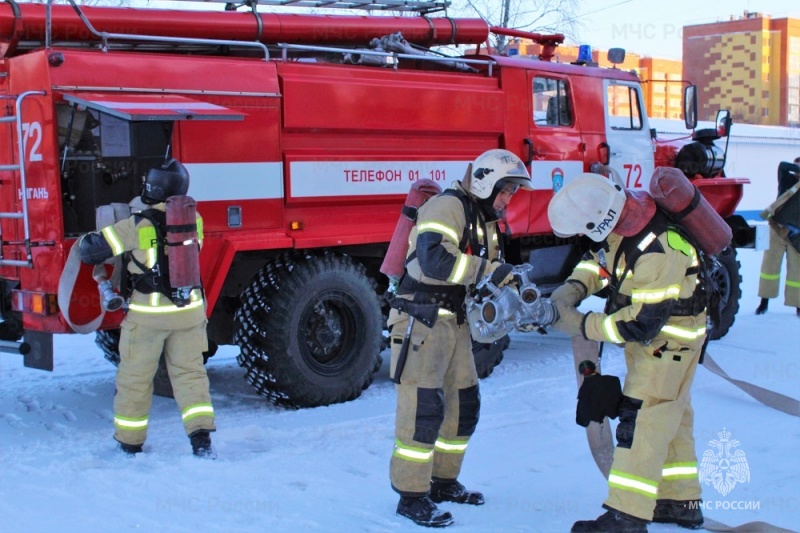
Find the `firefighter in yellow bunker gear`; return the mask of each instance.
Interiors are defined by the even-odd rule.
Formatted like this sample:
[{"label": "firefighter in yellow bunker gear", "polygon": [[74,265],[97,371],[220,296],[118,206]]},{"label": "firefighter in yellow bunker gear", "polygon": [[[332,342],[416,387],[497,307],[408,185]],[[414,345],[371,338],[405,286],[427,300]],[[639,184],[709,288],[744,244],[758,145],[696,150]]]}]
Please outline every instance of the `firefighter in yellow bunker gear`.
[{"label": "firefighter in yellow bunker gear", "polygon": [[[759,278],[758,295],[761,299],[755,313],[760,316],[768,311],[769,299],[777,298],[780,288],[781,268],[785,254],[787,269],[784,284],[784,305],[795,308],[796,315],[800,318],[800,196],[798,183],[800,179],[800,157],[796,157],[792,163],[781,162],[778,167],[778,199],[761,212],[760,216],[769,222],[769,248],[764,251]],[[782,214],[776,217],[777,210]]]},{"label": "firefighter in yellow bunker gear", "polygon": [[[127,275],[130,281],[130,297],[127,313],[122,323],[119,343],[120,361],[117,372],[114,405],[115,438],[124,452],[131,455],[141,452],[146,438],[153,391],[153,380],[163,351],[170,380],[194,454],[203,457],[213,457],[210,435],[216,428],[203,354],[208,348],[205,305],[202,288],[192,289],[187,301],[172,302],[168,281],[167,248],[163,243],[167,197],[178,195],[186,195],[189,185],[189,175],[184,166],[172,158],[160,168],[150,169],[146,175],[141,196],[144,210],[132,210],[131,216],[114,224],[83,236],[78,244],[82,261],[89,264],[99,264],[112,257],[128,252]],[[202,238],[202,219],[197,215],[198,246]]]},{"label": "firefighter in yellow bunker gear", "polygon": [[[658,210],[652,197],[644,191],[627,191],[602,176],[587,173],[574,178],[553,197],[547,211],[554,232],[559,236],[586,235],[597,244],[575,268],[569,279],[550,296],[561,316],[553,327],[572,336],[624,345],[627,370],[616,433],[617,443],[608,481],[609,491],[603,506],[608,511],[595,520],[575,522],[572,532],[646,532],[646,522],[674,523],[692,529],[702,527],[701,495],[693,433],[693,412],[690,400],[690,389],[706,338],[706,298],[697,281],[701,262],[695,246]],[[574,308],[586,296],[607,288],[609,296],[606,312],[582,314]]]},{"label": "firefighter in yellow bunker gear", "polygon": [[466,323],[465,297],[469,288],[491,273],[499,286],[511,281],[510,265],[502,263],[496,224],[518,187],[530,188],[530,177],[522,161],[510,151],[495,149],[484,153],[470,165],[463,181],[429,200],[419,208],[415,226],[411,231],[404,275],[398,286],[388,321],[391,332],[391,377],[396,384],[397,402],[394,450],[389,464],[392,488],[401,495],[396,512],[420,525],[442,527],[453,523],[451,514],[438,509],[435,503],[446,501],[479,505],[485,503],[482,493],[468,490],[457,480],[469,439],[477,426],[480,404],[478,378],[473,357],[470,330]]}]

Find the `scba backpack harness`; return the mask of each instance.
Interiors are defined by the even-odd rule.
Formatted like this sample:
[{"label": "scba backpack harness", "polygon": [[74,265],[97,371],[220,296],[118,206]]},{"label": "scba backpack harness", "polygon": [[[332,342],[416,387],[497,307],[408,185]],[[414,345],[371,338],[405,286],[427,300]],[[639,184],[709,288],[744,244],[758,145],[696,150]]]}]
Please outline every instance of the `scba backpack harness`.
[{"label": "scba backpack harness", "polygon": [[156,250],[156,260],[151,268],[135,258],[130,252],[125,253],[126,258],[134,263],[142,272],[138,274],[130,274],[126,268],[123,272],[128,274],[128,283],[121,283],[121,290],[125,298],[129,297],[133,290],[146,294],[159,293],[164,295],[179,308],[188,304],[191,291],[195,289],[202,289],[199,274],[192,266],[198,264],[199,243],[198,238],[198,230],[193,202],[191,206],[181,205],[177,208],[192,216],[191,221],[183,220],[178,224],[171,224],[171,204],[187,197],[169,197],[166,212],[151,208],[133,213],[138,228],[139,219],[144,219],[150,222],[154,232],[150,245]]},{"label": "scba backpack harness", "polygon": [[[76,333],[89,333],[97,330],[103,322],[106,312],[117,310],[121,305],[111,308],[104,305],[114,293],[113,289],[117,289],[126,301],[134,289],[146,294],[157,292],[164,295],[178,307],[186,306],[193,290],[202,288],[199,272],[199,241],[202,230],[198,226],[195,201],[190,196],[173,196],[166,200],[166,212],[148,208],[142,204],[131,205],[122,203],[116,203],[98,207],[96,214],[96,226],[98,230],[114,224],[132,215],[149,220],[154,232],[150,245],[155,244],[156,260],[152,268],[135,259],[130,252],[108,259],[105,263],[94,266],[92,276],[98,284],[101,303],[99,315],[83,324],[77,323],[71,318],[69,309],[75,285],[82,265],[77,241],[72,246],[60,278],[58,292],[58,305],[63,317]],[[129,274],[127,266],[131,259],[142,270],[142,274]],[[107,275],[107,265],[112,267],[112,275]]]}]

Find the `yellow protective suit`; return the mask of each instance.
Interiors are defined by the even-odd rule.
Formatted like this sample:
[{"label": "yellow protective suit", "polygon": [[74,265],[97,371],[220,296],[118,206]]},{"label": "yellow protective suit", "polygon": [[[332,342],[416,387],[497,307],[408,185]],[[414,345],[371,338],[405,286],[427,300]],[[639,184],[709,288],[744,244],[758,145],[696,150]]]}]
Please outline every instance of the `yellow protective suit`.
[{"label": "yellow protective suit", "polygon": [[652,520],[656,499],[695,500],[701,498],[693,434],[693,413],[690,401],[690,389],[706,337],[706,312],[693,296],[697,285],[698,255],[693,246],[674,230],[668,229],[660,233],[649,231],[632,238],[645,251],[631,264],[626,263],[625,254],[620,254],[615,268],[614,263],[620,248],[629,249],[621,236],[611,233],[607,240],[607,248],[591,254],[576,267],[570,278],[584,284],[591,295],[612,283],[618,289],[608,313],[588,313],[584,320],[583,329],[588,339],[624,345],[627,370],[617,432],[617,444],[609,478],[609,493],[604,505],[644,520]]},{"label": "yellow protective suit", "polygon": [[[130,298],[129,309],[121,325],[119,348],[121,358],[117,373],[114,406],[115,439],[125,444],[140,445],[145,442],[153,390],[153,380],[163,351],[175,398],[181,413],[187,435],[201,429],[214,431],[215,424],[203,354],[208,348],[205,305],[202,289],[193,290],[188,304],[179,308],[164,294],[158,292],[146,293],[134,288]],[[157,258],[156,232],[151,221],[135,214],[86,237],[101,258],[105,255],[116,256],[129,251],[135,259],[128,262],[128,270],[134,278],[143,272],[136,262],[148,267],[155,265]],[[198,215],[198,237],[202,240],[202,220]],[[161,212],[165,212],[165,203],[149,207]]]},{"label": "yellow protective suit", "polygon": [[[421,496],[428,493],[432,479],[455,480],[459,474],[469,440],[477,425],[480,407],[478,378],[472,353],[470,331],[463,317],[463,300],[466,289],[492,270],[492,260],[499,257],[498,235],[495,222],[486,223],[477,214],[475,203],[467,204],[473,216],[470,224],[459,195],[443,194],[429,199],[419,210],[416,225],[411,234],[405,277],[398,291],[398,297],[423,303],[448,301],[439,307],[434,326],[429,328],[418,319],[413,325],[408,356],[398,384],[394,450],[390,465],[391,486],[403,496]],[[391,329],[391,376],[396,377],[397,362],[409,322],[409,314],[392,309],[388,322]],[[458,187],[462,195],[468,194]]]}]

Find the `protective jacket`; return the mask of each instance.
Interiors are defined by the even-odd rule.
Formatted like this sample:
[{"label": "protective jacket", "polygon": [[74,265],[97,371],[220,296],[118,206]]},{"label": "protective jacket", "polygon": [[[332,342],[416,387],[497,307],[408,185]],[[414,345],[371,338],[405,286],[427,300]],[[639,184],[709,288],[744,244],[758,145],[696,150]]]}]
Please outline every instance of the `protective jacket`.
[{"label": "protective jacket", "polygon": [[[469,288],[482,278],[493,259],[498,259],[500,254],[496,222],[486,222],[478,207],[465,190],[458,185],[427,201],[419,210],[416,225],[411,234],[405,272],[389,317],[392,354],[391,373],[394,378],[401,346],[406,335],[410,335],[410,348],[397,390],[396,437],[390,468],[392,487],[402,495],[415,496],[427,494],[432,479],[455,480],[459,474],[469,439],[478,424],[480,398],[469,327],[464,321],[464,298]],[[409,316],[415,316],[413,326],[409,328]]]},{"label": "protective jacket", "polygon": [[[463,323],[463,307],[467,288],[475,284],[484,276],[491,261],[499,259],[500,251],[496,220],[487,222],[481,210],[460,185],[433,198],[419,208],[417,222],[409,236],[410,246],[406,261],[406,273],[397,292],[400,298],[413,300],[416,293],[418,304],[433,303],[446,311],[458,314]],[[426,295],[435,295],[431,299]]]},{"label": "protective jacket", "polygon": [[778,198],[760,214],[762,218],[769,221],[769,247],[763,254],[759,281],[758,296],[762,298],[774,298],[778,296],[783,258],[786,254],[787,268],[784,291],[784,305],[792,307],[800,308],[800,183],[797,178],[800,174],[800,166],[782,161],[778,170]]},{"label": "protective jacket", "polygon": [[[181,411],[187,435],[199,429],[215,430],[214,415],[204,363],[203,352],[207,350],[205,302],[201,288],[194,290],[187,305],[179,307],[170,300],[169,296],[155,288],[161,286],[155,279],[162,273],[158,259],[169,252],[158,237],[159,233],[151,220],[160,218],[134,212],[131,216],[99,231],[84,235],[80,243],[81,259],[88,264],[98,264],[111,257],[126,253],[131,255],[126,267],[132,287],[130,292],[128,310],[122,323],[119,346],[121,360],[118,368],[114,403],[116,440],[128,444],[141,444],[145,441],[152,396],[152,383],[163,351],[176,401]],[[156,214],[165,212],[165,203],[149,206]],[[202,240],[202,220],[198,215],[198,237]]]},{"label": "protective jacket", "polygon": [[[620,344],[630,342],[660,346],[666,343],[694,343],[705,338],[705,322],[696,327],[697,318],[704,310],[704,303],[696,293],[700,263],[696,250],[677,229],[669,228],[659,234],[647,227],[642,233],[626,239],[612,232],[607,240],[607,250],[599,249],[577,265],[570,279],[578,281],[586,286],[589,295],[610,286],[613,299],[607,304],[606,313],[587,313],[583,327],[585,336],[589,339]],[[634,264],[628,264],[624,250],[634,241],[637,249],[644,250]]]},{"label": "protective jacket", "polygon": [[617,445],[609,479],[609,495],[605,505],[644,520],[652,520],[656,499],[689,500],[699,499],[700,493],[692,432],[693,418],[689,391],[706,337],[705,299],[696,293],[700,265],[697,250],[676,228],[661,224],[655,220],[636,236],[624,238],[612,232],[603,247],[589,254],[576,268],[570,278],[585,285],[590,295],[606,288],[610,295],[605,313],[587,313],[583,325],[584,335],[590,339],[624,345],[627,369],[617,431]]}]

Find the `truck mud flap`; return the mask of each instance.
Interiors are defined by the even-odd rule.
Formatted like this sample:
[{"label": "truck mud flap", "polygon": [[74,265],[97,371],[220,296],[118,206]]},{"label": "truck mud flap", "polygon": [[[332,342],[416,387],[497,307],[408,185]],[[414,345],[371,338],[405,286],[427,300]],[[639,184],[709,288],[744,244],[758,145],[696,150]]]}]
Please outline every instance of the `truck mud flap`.
[{"label": "truck mud flap", "polygon": [[24,366],[42,370],[52,371],[54,367],[53,362],[53,334],[33,331],[25,331],[24,336],[24,343],[28,344],[31,348],[24,355]]}]

